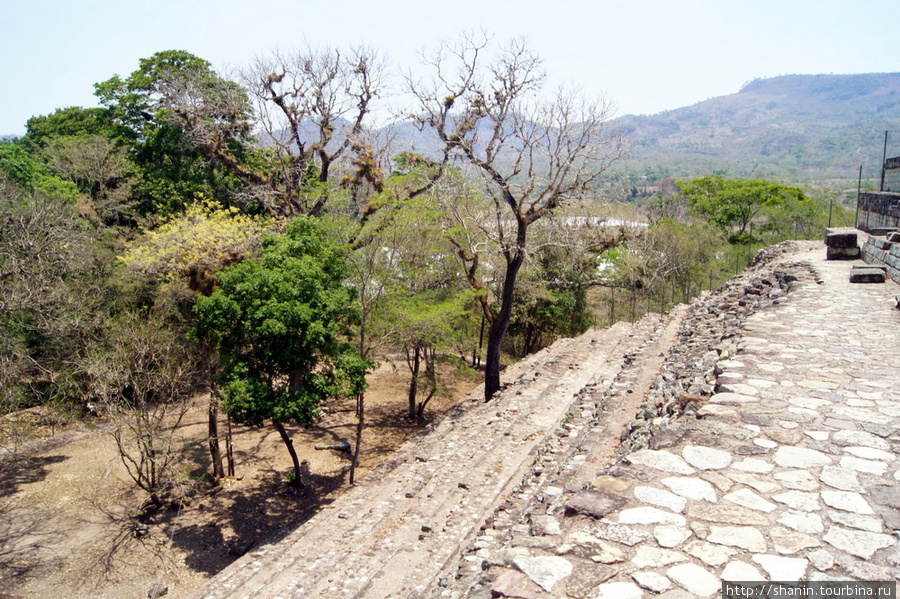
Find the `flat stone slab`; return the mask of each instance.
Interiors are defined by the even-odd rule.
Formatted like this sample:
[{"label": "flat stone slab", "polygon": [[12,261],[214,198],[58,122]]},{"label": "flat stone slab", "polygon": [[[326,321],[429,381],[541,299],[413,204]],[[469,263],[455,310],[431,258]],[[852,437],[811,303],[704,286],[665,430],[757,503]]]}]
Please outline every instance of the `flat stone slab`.
[{"label": "flat stone slab", "polygon": [[861,250],[857,247],[846,248],[830,247],[826,247],[826,260],[856,260],[861,258]]},{"label": "flat stone slab", "polygon": [[850,283],[884,283],[886,279],[885,273],[883,269],[872,267],[866,268],[856,268],[852,269],[849,277]]},{"label": "flat stone slab", "polygon": [[855,248],[858,244],[858,240],[857,233],[853,232],[840,232],[829,230],[826,234],[825,242],[826,246],[836,248]]},{"label": "flat stone slab", "polygon": [[863,559],[870,559],[877,550],[888,547],[894,544],[894,537],[884,534],[839,528],[835,526],[830,528],[823,538],[828,543],[839,549]]},{"label": "flat stone slab", "polygon": [[572,563],[564,558],[556,556],[539,556],[537,557],[519,557],[514,560],[515,565],[534,582],[550,593],[557,583],[571,574],[573,570]]}]

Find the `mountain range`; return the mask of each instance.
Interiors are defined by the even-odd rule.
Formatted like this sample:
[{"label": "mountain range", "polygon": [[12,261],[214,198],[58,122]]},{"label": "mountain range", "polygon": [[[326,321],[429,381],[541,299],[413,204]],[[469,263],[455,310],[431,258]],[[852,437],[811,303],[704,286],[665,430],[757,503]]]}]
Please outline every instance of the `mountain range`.
[{"label": "mountain range", "polygon": [[900,155],[900,72],[850,75],[788,75],[751,81],[735,94],[712,98],[694,105],[649,116],[623,116],[614,123],[627,131],[633,145],[632,153],[624,164],[624,170],[633,176],[681,178],[717,173],[738,177],[763,177],[783,180],[816,181],[839,179],[856,179],[862,164],[864,179],[879,177],[887,130],[887,156]]}]

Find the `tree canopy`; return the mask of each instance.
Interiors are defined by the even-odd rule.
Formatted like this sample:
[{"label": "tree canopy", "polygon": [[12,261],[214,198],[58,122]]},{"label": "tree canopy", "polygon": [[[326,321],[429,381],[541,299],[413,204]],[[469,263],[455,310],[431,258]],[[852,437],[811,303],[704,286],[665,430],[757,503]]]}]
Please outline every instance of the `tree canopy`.
[{"label": "tree canopy", "polygon": [[720,228],[729,240],[739,239],[745,235],[752,220],[767,208],[808,202],[804,192],[798,188],[770,181],[754,179],[750,180],[727,179],[720,175],[711,175],[687,181],[679,181],[678,185],[694,213],[705,218]]}]

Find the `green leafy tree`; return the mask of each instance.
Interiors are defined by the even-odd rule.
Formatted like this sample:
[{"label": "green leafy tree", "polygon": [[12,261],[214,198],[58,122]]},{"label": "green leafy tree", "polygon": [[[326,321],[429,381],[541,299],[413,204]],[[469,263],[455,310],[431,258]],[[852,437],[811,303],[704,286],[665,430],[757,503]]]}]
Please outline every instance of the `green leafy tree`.
[{"label": "green leafy tree", "polygon": [[291,421],[306,426],[314,425],[325,398],[340,396],[355,397],[365,389],[365,373],[369,365],[344,337],[347,327],[355,322],[354,291],[343,283],[346,272],[346,251],[330,238],[322,224],[307,217],[294,221],[283,235],[265,238],[260,258],[246,260],[222,271],[219,276],[220,287],[211,296],[198,298],[195,308],[197,323],[193,333],[196,338],[210,340],[219,348],[220,368],[217,378],[224,400],[223,408],[237,422],[260,427],[268,419],[279,433],[292,458],[295,484],[301,484],[300,463],[285,425]]},{"label": "green leafy tree", "polygon": [[31,151],[36,151],[42,149],[48,141],[60,137],[68,137],[91,136],[97,135],[112,139],[116,139],[119,132],[113,120],[109,108],[91,108],[69,107],[59,109],[48,115],[35,116],[29,119],[26,124],[26,132],[20,141]]},{"label": "green leafy tree", "polygon": [[29,150],[26,146],[9,141],[0,140],[0,176],[10,183],[23,189],[32,191],[47,197],[59,198],[69,200],[73,205],[80,197],[79,190],[74,183],[64,180],[58,176]]},{"label": "green leafy tree", "polygon": [[732,242],[746,240],[750,223],[767,209],[782,206],[789,202],[799,204],[805,201],[805,194],[801,189],[769,181],[756,179],[748,180],[737,180],[727,179],[720,175],[712,175],[687,181],[677,182],[683,196],[687,198],[692,211],[720,228],[727,239]]},{"label": "green leafy tree", "polygon": [[109,112],[118,136],[131,144],[131,160],[141,169],[142,179],[135,192],[142,201],[141,208],[144,213],[160,212],[166,214],[177,212],[199,193],[225,203],[236,201],[234,196],[244,185],[232,175],[240,170],[248,152],[252,110],[245,92],[239,85],[218,76],[207,61],[181,50],[168,50],[140,60],[139,68],[126,78],[116,76],[95,85],[95,92]]}]

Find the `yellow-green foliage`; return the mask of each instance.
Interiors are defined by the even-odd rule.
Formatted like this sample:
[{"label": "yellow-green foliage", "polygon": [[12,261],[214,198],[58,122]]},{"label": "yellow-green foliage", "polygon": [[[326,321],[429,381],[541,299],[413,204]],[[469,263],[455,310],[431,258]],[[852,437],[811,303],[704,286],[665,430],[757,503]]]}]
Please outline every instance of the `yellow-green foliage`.
[{"label": "yellow-green foliage", "polygon": [[175,216],[157,228],[149,231],[119,259],[133,271],[149,277],[159,277],[167,286],[176,283],[186,283],[191,290],[206,295],[212,292],[215,282],[215,274],[224,267],[239,262],[253,254],[259,246],[263,235],[273,228],[271,221],[241,213],[235,208],[224,207],[219,203],[202,198],[186,209],[182,215]]}]

